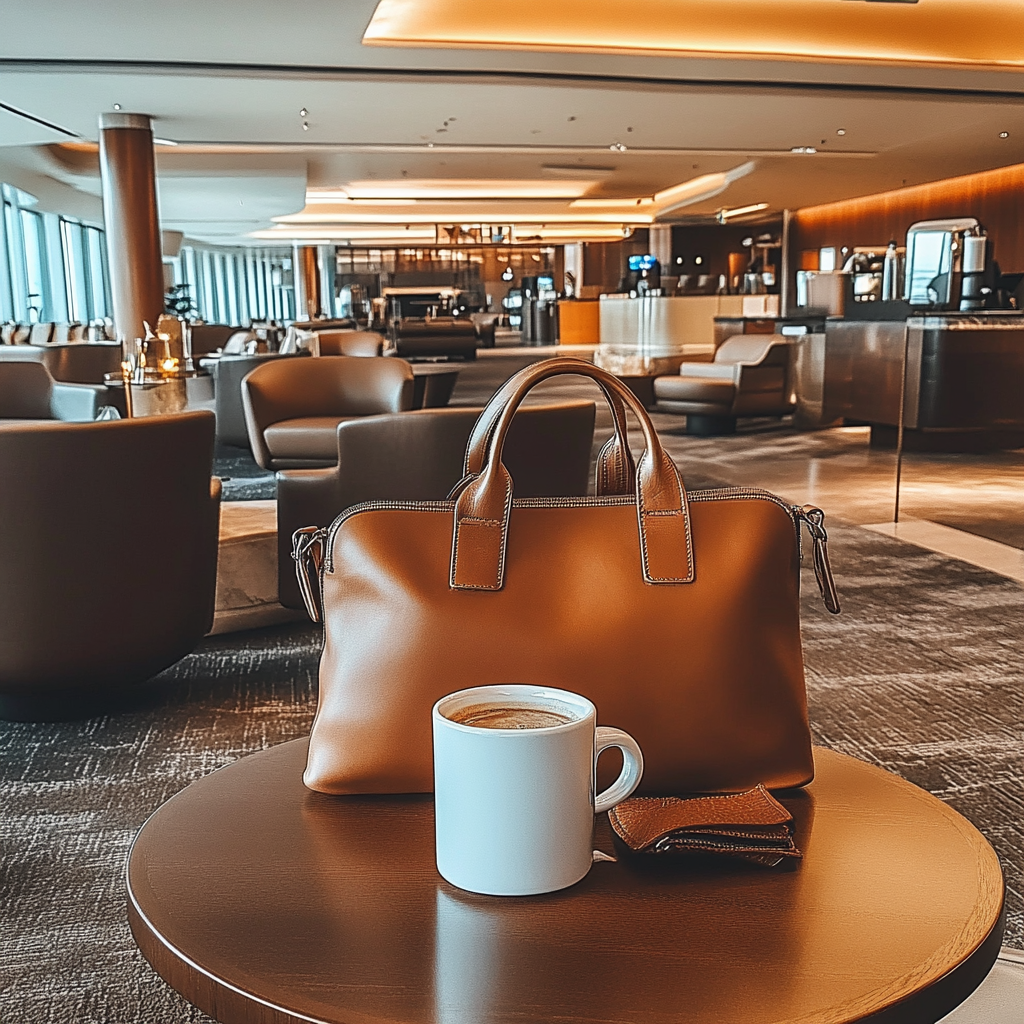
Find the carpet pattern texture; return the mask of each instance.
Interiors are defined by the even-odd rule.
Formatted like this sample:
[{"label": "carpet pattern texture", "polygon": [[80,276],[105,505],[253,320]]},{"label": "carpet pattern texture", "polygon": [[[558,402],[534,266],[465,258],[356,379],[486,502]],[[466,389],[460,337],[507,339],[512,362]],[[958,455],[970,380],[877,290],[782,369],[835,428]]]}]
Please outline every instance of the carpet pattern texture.
[{"label": "carpet pattern texture", "polygon": [[[36,1024],[174,1024],[209,1020],[165,985],[137,952],[126,924],[122,870],[132,837],[153,809],[192,780],[252,751],[306,734],[314,711],[320,629],[302,624],[210,639],[143,692],[136,704],[120,714],[79,722],[38,724],[0,723],[0,884],[3,888],[0,1020]],[[823,610],[809,569],[804,576],[804,630],[810,711],[816,740],[895,771],[948,801],[981,829],[1000,854],[1008,884],[1007,945],[1024,946],[1024,646],[1019,624],[1024,618],[1024,589],[1004,578],[855,527],[833,524],[831,549],[845,609],[837,619]]]},{"label": "carpet pattern texture", "polygon": [[[0,1021],[16,1024],[196,1024],[210,1020],[166,986],[137,951],[127,926],[123,869],[132,838],[155,807],[196,778],[251,752],[307,734],[315,707],[320,629],[300,624],[212,638],[150,685],[121,713],[73,723],[0,723]],[[888,768],[946,800],[982,830],[1001,857],[1007,879],[1007,945],[1024,947],[1024,630],[1024,589],[1008,579],[830,518],[831,552],[844,609],[838,619],[824,612],[809,569],[804,570],[803,623],[810,715],[816,741]],[[727,445],[677,435],[674,417],[654,417],[691,487],[756,482],[740,451],[767,469],[764,446],[732,438]],[[225,500],[273,498],[275,481],[242,450],[220,447],[214,471],[225,479]],[[484,403],[505,374],[482,366],[459,383],[453,400],[462,405]],[[580,397],[580,390],[554,382],[538,388],[537,402]],[[795,475],[782,492],[791,500],[807,500]],[[774,448],[821,443],[780,435]],[[598,431],[606,432],[611,420],[601,408]],[[772,451],[775,463],[784,463],[784,452]]]}]

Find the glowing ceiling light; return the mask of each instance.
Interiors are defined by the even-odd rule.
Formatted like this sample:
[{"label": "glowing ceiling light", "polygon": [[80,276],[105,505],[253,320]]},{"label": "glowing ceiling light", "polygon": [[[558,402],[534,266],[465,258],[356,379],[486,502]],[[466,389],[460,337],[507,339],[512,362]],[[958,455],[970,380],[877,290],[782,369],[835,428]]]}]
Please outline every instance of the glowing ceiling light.
[{"label": "glowing ceiling light", "polygon": [[770,57],[824,62],[839,61],[942,64],[1021,67],[1024,57],[1019,41],[1024,33],[1024,5],[1015,0],[930,0],[926,3],[853,3],[837,0],[751,0],[691,0],[645,5],[641,17],[633,5],[616,0],[565,0],[545,5],[482,3],[478,0],[380,0],[363,37],[364,44],[382,46],[457,47],[574,52]]},{"label": "glowing ceiling light", "polygon": [[499,180],[427,180],[357,181],[344,185],[340,191],[351,199],[475,200],[484,199],[573,199],[581,196],[598,183],[592,180],[560,181],[503,179]]},{"label": "glowing ceiling light", "polygon": [[769,204],[765,202],[733,208],[731,209],[722,209],[716,214],[716,218],[721,224],[730,219],[759,212],[768,208]]},{"label": "glowing ceiling light", "polygon": [[620,209],[604,211],[597,210],[584,213],[567,210],[514,209],[505,204],[489,208],[445,208],[442,203],[429,209],[396,211],[346,208],[335,211],[302,212],[271,218],[276,223],[301,225],[374,224],[477,223],[547,223],[551,224],[588,222],[599,223],[620,223],[625,220],[637,224],[649,224],[653,219],[652,212],[636,213]]}]

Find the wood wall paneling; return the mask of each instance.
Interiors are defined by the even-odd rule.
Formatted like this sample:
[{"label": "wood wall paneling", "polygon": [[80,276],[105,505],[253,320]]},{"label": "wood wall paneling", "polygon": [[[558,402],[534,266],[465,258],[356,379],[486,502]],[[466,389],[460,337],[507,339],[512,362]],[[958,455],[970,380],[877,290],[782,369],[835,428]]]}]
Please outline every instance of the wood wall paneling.
[{"label": "wood wall paneling", "polygon": [[893,238],[903,245],[909,225],[916,221],[965,216],[975,216],[990,235],[993,254],[1003,272],[1024,271],[1024,164],[941,181],[847,201],[799,210],[793,216],[790,228],[791,252],[798,254],[792,265],[803,266],[803,254],[828,246],[839,248],[878,244],[884,246]]}]

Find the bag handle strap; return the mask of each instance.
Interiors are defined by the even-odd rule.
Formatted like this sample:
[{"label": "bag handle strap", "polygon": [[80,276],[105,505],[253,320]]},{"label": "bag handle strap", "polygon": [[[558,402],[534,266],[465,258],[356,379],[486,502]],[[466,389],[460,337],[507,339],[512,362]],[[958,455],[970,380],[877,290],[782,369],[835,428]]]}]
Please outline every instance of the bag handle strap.
[{"label": "bag handle strap", "polygon": [[[636,469],[628,441],[628,428],[624,404],[616,392],[608,388],[603,382],[597,381],[611,410],[613,419],[613,433],[597,455],[597,495],[625,495],[634,493]],[[463,482],[480,473],[486,461],[497,420],[503,407],[514,396],[518,375],[513,375],[496,393],[478,418],[469,439],[464,464]]]},{"label": "bag handle strap", "polygon": [[516,373],[493,398],[480,419],[494,414],[490,405],[498,406],[484,463],[479,473],[465,482],[455,495],[454,526],[449,582],[452,589],[499,590],[503,585],[506,544],[512,501],[512,481],[501,459],[504,442],[514,414],[528,392],[541,381],[558,375],[575,374],[595,380],[606,394],[614,395],[635,414],[644,434],[646,449],[636,470],[636,500],[643,579],[650,584],[689,583],[695,578],[686,491],[674,464],[664,451],[649,416],[631,391],[609,372],[581,360],[558,358],[534,364]]}]

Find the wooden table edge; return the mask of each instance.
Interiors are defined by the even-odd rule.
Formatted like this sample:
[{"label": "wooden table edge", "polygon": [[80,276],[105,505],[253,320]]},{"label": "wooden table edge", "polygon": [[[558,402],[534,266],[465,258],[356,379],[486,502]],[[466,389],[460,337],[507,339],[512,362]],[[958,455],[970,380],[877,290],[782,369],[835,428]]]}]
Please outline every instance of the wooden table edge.
[{"label": "wooden table edge", "polygon": [[[220,1024],[338,1024],[323,1017],[312,1017],[265,1000],[208,972],[159,934],[138,904],[131,885],[131,867],[136,841],[152,817],[167,803],[183,795],[194,784],[209,779],[211,775],[279,747],[308,743],[308,736],[250,754],[195,780],[153,811],[134,838],[124,866],[128,924],[132,935],[145,960],[170,987]],[[882,1009],[851,1017],[848,1011],[857,1009],[850,1004],[832,1008],[830,1012],[806,1016],[787,1024],[846,1024],[859,1020],[873,1024],[905,1024],[909,1003],[917,1014],[926,1013],[929,1020],[938,1021],[960,1004],[978,987],[995,964],[1001,948],[1005,924],[1005,886],[998,858],[990,843],[968,819],[935,796],[886,769],[835,750],[816,746],[814,751],[827,750],[830,755],[853,760],[940,807],[944,816],[994,864],[1000,881],[998,902],[999,912],[989,928],[959,962],[938,977]],[[345,1024],[400,1024],[387,1019],[360,1015],[351,1017]],[[971,918],[983,915],[980,906]],[[939,950],[928,962],[942,957]],[[857,1002],[870,1000],[871,992]]]}]

